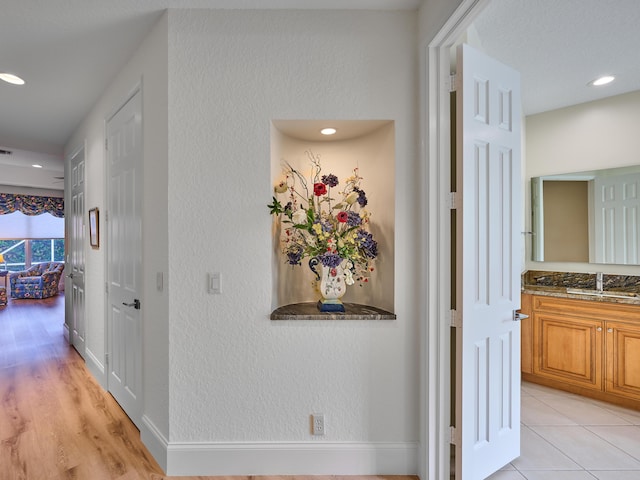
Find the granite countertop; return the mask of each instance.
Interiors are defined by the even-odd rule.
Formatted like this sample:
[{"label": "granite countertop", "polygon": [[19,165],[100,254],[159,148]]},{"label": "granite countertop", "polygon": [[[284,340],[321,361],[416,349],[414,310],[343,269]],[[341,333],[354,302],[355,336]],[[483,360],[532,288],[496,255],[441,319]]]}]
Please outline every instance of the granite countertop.
[{"label": "granite countertop", "polygon": [[375,307],[350,303],[344,303],[346,312],[319,312],[316,302],[309,302],[282,306],[273,311],[270,317],[271,320],[396,320],[396,314]]},{"label": "granite countertop", "polygon": [[[594,294],[596,289],[596,274],[563,272],[529,271],[522,275],[522,293],[563,298],[570,298],[601,302],[640,305],[640,277],[636,276],[603,274],[603,295]],[[592,294],[580,292],[574,290],[584,290]]]}]

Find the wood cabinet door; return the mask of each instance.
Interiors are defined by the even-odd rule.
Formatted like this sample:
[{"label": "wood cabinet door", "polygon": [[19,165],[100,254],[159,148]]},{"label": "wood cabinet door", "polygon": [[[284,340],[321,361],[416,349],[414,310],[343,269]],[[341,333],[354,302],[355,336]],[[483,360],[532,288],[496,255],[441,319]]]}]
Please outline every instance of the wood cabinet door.
[{"label": "wood cabinet door", "polygon": [[534,312],[534,374],[586,388],[598,390],[602,390],[602,354],[603,350],[602,339],[602,321],[571,317],[554,313]]},{"label": "wood cabinet door", "polygon": [[610,393],[640,400],[640,326],[614,322],[606,322],[606,360],[607,366],[605,386],[605,390]]}]

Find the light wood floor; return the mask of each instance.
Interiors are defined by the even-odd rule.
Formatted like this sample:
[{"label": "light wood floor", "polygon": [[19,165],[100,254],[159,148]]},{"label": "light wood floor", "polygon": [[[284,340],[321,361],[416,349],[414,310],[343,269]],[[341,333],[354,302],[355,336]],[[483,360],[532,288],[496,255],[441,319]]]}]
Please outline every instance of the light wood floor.
[{"label": "light wood floor", "polygon": [[[8,306],[0,308],[0,480],[105,480],[220,479],[231,478],[243,480],[250,477],[166,477],[140,440],[139,432],[111,396],[102,389],[88,372],[81,357],[65,342],[63,334],[64,310],[64,296],[60,296],[44,300],[9,300]],[[289,479],[302,480],[338,480],[346,477],[251,477],[269,480]],[[374,479],[417,480],[415,476],[371,476],[367,477],[347,477],[356,480]]]}]

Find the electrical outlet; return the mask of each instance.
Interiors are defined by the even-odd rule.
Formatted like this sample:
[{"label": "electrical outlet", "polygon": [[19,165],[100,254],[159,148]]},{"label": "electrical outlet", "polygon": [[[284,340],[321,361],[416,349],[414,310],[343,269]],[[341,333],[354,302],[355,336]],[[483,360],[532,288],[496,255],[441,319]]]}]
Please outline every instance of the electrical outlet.
[{"label": "electrical outlet", "polygon": [[325,429],[324,414],[311,414],[312,434],[315,435],[325,435]]}]

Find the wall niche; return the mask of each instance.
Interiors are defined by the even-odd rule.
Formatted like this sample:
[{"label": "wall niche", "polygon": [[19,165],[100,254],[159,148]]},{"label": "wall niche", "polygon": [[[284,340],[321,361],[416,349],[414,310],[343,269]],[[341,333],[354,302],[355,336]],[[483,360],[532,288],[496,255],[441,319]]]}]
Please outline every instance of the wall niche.
[{"label": "wall niche", "polygon": [[[348,287],[342,302],[374,307],[389,312],[394,311],[395,176],[395,125],[391,120],[273,120],[271,124],[271,188],[284,178],[283,167],[285,161],[303,174],[309,183],[312,167],[307,154],[308,150],[321,158],[322,175],[335,174],[340,182],[337,188],[342,190],[345,179],[353,175],[353,169],[357,168],[362,180],[361,187],[366,193],[368,203],[365,208],[371,215],[369,229],[378,243],[378,253],[369,282],[361,287],[357,283]],[[313,287],[314,275],[308,266],[308,258],[302,260],[302,266],[290,266],[285,261],[280,240],[282,232],[275,220],[272,225],[272,309],[305,302],[317,302],[321,295]],[[319,131],[326,127],[332,127],[337,130],[334,135],[324,136]],[[278,198],[283,202],[285,195],[281,194]]]}]

